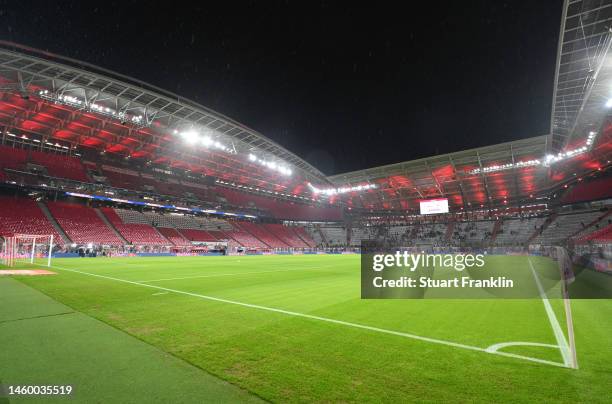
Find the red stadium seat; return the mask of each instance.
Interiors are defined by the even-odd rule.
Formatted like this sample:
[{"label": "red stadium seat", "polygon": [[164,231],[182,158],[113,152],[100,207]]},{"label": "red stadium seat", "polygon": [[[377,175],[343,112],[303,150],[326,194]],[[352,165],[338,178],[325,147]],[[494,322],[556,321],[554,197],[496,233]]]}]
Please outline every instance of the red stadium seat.
[{"label": "red stadium seat", "polygon": [[0,235],[5,236],[9,236],[15,234],[25,234],[54,235],[54,244],[63,245],[63,240],[44,214],[36,202],[30,199],[22,198],[0,197]]},{"label": "red stadium seat", "polygon": [[162,245],[172,245],[172,243],[165,238],[151,226],[146,224],[125,224],[112,208],[105,207],[100,209],[110,222],[117,230],[130,244],[147,246]]},{"label": "red stadium seat", "polygon": [[69,238],[75,243],[85,245],[91,243],[99,245],[110,245],[114,246],[123,245],[124,243],[102,219],[98,215],[94,209],[82,205],[59,202],[47,202],[48,209]]}]

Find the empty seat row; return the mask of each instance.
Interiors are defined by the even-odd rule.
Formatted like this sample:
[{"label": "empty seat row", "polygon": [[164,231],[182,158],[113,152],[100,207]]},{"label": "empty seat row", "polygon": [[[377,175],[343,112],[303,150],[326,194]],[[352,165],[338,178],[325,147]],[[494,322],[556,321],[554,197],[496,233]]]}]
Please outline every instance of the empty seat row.
[{"label": "empty seat row", "polygon": [[94,209],[83,205],[48,201],[47,206],[54,218],[66,234],[74,243],[86,245],[90,243],[100,245],[109,245],[116,246],[124,244],[123,242],[115,233],[98,215]]}]

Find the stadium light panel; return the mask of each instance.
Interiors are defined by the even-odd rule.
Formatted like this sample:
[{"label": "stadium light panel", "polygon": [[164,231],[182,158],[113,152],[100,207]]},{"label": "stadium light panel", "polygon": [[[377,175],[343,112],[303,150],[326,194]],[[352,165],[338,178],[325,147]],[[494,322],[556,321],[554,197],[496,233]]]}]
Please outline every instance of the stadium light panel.
[{"label": "stadium light panel", "polygon": [[187,132],[183,132],[182,135],[186,142],[190,144],[195,144],[198,140],[199,137],[197,132],[193,131],[185,131]]},{"label": "stadium light panel", "polygon": [[612,106],[612,98],[611,98],[609,99],[608,99],[605,105],[607,108],[611,108]]}]

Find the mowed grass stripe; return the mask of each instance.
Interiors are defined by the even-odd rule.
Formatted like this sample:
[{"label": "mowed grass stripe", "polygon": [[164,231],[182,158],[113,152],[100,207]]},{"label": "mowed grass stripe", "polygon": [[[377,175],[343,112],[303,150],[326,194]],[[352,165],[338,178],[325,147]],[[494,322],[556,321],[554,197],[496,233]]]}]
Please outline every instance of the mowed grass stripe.
[{"label": "mowed grass stripe", "polygon": [[254,309],[267,311],[340,325],[355,328],[417,340],[431,343],[480,352],[544,364],[553,366],[566,367],[563,363],[556,362],[510,353],[494,351],[489,351],[485,348],[479,347],[407,333],[360,324],[308,314],[296,312],[270,307],[236,301],[179,290],[170,288],[133,281],[80,271],[63,267],[53,266],[53,268],[114,281],[176,293],[207,300],[235,305]]},{"label": "mowed grass stripe", "polygon": [[[73,402],[77,403],[106,402],[136,403],[141,402],[162,403],[239,402],[258,402],[262,400],[236,387],[125,333],[79,312],[70,311],[68,307],[13,279],[0,279],[0,306],[5,312],[10,308],[17,310],[22,302],[29,301],[29,313],[38,312],[41,316],[0,323],[0,344],[3,348],[0,364],[0,378],[4,384],[23,385],[72,385],[75,393],[69,398],[59,396],[39,398],[45,402]],[[22,399],[16,398],[15,402],[38,401],[35,396]],[[47,313],[64,311],[69,313],[61,315]]]},{"label": "mowed grass stripe", "polygon": [[[511,394],[516,402],[548,401],[552,396],[561,402],[601,402],[608,394],[612,382],[610,345],[603,343],[612,332],[612,303],[608,301],[581,301],[575,316],[581,368],[577,371],[480,353],[432,343],[412,342],[398,336],[338,325],[192,297],[187,295],[157,290],[65,271],[58,271],[58,276],[29,278],[22,281],[79,310],[110,324],[274,402],[406,402],[410,401],[499,402]],[[288,257],[268,256],[250,257],[244,267],[245,271],[334,264],[338,278],[327,271],[311,271],[320,274],[321,289],[300,271],[237,278],[232,287],[226,284],[232,277],[171,281],[160,286],[329,318],[483,347],[502,342],[517,341],[555,343],[541,300],[387,300],[365,301],[359,299],[359,256]],[[141,258],[111,259],[67,259],[54,261],[57,265],[84,271],[104,273],[120,278],[133,267],[133,280],[144,279],[143,274],[161,278],[186,273],[219,273],[235,271],[235,264],[230,265],[231,257],[197,257],[186,259],[169,257],[162,259]],[[553,361],[561,360],[557,349],[515,347],[506,351]],[[528,266],[525,257],[489,257],[491,265]],[[285,288],[290,293],[277,293],[272,302],[268,292]],[[534,258],[536,269],[549,262],[544,258]],[[267,280],[254,287],[251,278]],[[122,267],[119,261],[134,263]],[[149,265],[149,270],[143,271],[141,264]]]}]

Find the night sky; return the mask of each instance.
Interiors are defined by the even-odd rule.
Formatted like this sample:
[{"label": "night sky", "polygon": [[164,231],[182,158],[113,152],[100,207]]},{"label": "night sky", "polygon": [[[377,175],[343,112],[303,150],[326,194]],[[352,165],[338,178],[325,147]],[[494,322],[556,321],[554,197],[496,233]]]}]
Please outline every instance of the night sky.
[{"label": "night sky", "polygon": [[400,7],[397,2],[369,2],[360,7],[359,2],[299,1],[202,2],[196,7],[187,2],[63,1],[59,2],[0,1],[0,38],[89,62],[146,81],[212,108],[266,135],[328,174],[333,174],[544,134],[548,132],[562,1],[456,1],[404,2],[411,7]]}]

